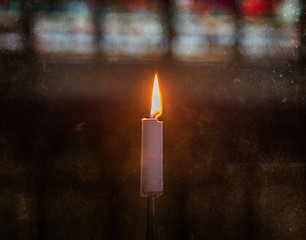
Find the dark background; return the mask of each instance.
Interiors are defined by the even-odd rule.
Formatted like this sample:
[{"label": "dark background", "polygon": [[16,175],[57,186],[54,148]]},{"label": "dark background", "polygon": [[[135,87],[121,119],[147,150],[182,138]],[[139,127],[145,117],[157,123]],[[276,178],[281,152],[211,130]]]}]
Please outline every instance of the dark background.
[{"label": "dark background", "polygon": [[21,54],[1,54],[0,78],[0,239],[145,239],[146,199],[139,197],[141,118],[149,116],[151,95],[154,72],[158,72],[164,107],[164,113],[161,118],[164,123],[164,193],[158,200],[158,232],[161,239],[306,239],[306,209],[305,114],[305,68],[302,61],[247,62],[237,61],[226,63],[181,63],[169,57],[159,61],[137,61],[75,60],[38,58],[29,48]]},{"label": "dark background", "polygon": [[193,66],[175,63],[159,64],[154,63],[140,64],[104,63],[60,64],[19,60],[6,63],[1,85],[1,193],[0,230],[2,239],[145,239],[146,199],[139,197],[141,118],[149,115],[151,89],[154,71],[158,70],[164,102],[164,114],[161,118],[164,122],[164,194],[158,200],[158,225],[161,239],[304,239],[305,235],[305,89],[304,70],[291,64],[279,65],[255,66],[251,64],[224,64]]}]

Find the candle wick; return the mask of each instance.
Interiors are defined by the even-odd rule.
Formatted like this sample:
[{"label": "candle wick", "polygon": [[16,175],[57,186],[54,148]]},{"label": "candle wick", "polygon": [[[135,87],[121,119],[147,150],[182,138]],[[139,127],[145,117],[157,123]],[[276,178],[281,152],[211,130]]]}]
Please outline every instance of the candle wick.
[{"label": "candle wick", "polygon": [[151,118],[155,118],[157,120],[160,115],[160,112],[156,111],[158,112],[156,112],[152,115],[153,114],[150,114]]}]

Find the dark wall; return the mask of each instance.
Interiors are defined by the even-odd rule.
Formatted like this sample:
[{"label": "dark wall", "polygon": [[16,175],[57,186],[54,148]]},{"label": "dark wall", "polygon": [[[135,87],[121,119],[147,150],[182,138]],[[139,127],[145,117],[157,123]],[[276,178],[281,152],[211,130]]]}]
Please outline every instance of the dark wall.
[{"label": "dark wall", "polygon": [[305,70],[293,63],[271,64],[239,64],[187,65],[170,62],[127,63],[46,61],[27,58],[3,57],[1,65],[0,100],[0,167],[0,239],[145,239],[146,199],[139,197],[141,118],[149,115],[151,90],[154,72],[158,71],[164,102],[164,113],[161,118],[164,122],[164,193],[158,200],[158,232],[161,239],[304,239],[306,235],[305,166]]}]

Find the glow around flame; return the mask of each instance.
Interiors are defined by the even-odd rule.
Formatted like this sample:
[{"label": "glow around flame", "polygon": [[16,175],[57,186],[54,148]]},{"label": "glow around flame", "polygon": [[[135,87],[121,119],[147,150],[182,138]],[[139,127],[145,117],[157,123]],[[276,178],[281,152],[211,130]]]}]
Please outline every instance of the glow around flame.
[{"label": "glow around flame", "polygon": [[156,73],[155,76],[153,88],[152,98],[151,113],[151,118],[156,118],[156,119],[162,115],[162,101],[160,92],[158,82],[158,78]]}]

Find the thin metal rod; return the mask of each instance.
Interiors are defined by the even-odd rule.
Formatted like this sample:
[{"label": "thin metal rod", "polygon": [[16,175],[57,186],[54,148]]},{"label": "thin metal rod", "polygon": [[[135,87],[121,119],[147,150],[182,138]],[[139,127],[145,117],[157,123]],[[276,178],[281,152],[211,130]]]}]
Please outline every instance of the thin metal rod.
[{"label": "thin metal rod", "polygon": [[146,236],[146,240],[158,240],[157,228],[156,219],[156,196],[150,196],[148,197],[147,208],[147,225]]}]

